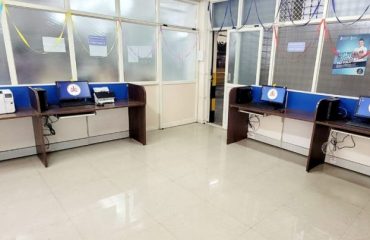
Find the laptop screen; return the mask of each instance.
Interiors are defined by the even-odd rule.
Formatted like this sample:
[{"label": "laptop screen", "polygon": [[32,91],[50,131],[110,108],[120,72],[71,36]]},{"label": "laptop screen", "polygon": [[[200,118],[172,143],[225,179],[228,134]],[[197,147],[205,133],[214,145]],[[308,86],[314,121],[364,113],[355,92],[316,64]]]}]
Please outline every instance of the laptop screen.
[{"label": "laptop screen", "polygon": [[91,98],[91,94],[89,86],[87,81],[58,81],[60,82],[56,82],[56,84],[58,91],[59,96],[59,100],[75,100],[82,99]]},{"label": "laptop screen", "polygon": [[358,104],[356,114],[354,114],[358,117],[370,118],[370,97],[360,97]]},{"label": "laptop screen", "polygon": [[268,86],[264,86],[263,85],[262,90],[261,100],[273,103],[284,104],[285,102],[287,90],[285,87],[278,87]]}]

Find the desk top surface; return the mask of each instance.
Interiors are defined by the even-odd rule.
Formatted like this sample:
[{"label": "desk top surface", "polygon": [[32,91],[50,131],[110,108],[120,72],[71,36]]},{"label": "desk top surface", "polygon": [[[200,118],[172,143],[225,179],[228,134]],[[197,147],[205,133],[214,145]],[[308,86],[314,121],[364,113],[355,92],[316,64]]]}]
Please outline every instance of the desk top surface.
[{"label": "desk top surface", "polygon": [[56,105],[50,106],[48,111],[43,112],[41,113],[42,115],[47,116],[54,115],[75,114],[82,113],[80,114],[95,112],[95,111],[112,109],[121,108],[134,107],[138,107],[145,106],[144,102],[137,101],[119,100],[121,101],[117,101],[113,104],[105,104],[104,106],[88,105],[84,106],[64,107],[60,107]]},{"label": "desk top surface", "polygon": [[30,117],[38,115],[37,111],[32,108],[19,108],[15,113],[3,114],[0,115],[0,120],[4,120],[13,119],[21,118]]},{"label": "desk top surface", "polygon": [[233,107],[246,111],[259,114],[263,114],[277,116],[287,118],[304,121],[310,122],[314,122],[315,117],[315,113],[313,112],[306,112],[289,109],[287,109],[283,112],[279,110],[275,110],[265,109],[257,106],[253,104],[230,104],[231,107]]},{"label": "desk top surface", "polygon": [[347,132],[359,134],[367,136],[370,136],[370,129],[353,126],[346,124],[346,121],[342,120],[338,120],[340,121],[317,121],[316,124],[327,126],[337,130],[341,130]]}]

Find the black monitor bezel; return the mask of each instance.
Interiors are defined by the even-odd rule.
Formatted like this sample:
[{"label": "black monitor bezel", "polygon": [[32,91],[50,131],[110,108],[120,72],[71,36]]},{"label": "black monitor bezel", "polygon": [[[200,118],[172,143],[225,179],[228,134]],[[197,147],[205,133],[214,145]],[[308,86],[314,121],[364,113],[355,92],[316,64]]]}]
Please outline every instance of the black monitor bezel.
[{"label": "black monitor bezel", "polygon": [[361,98],[366,98],[370,99],[370,96],[359,96],[359,99],[357,103],[356,110],[354,116],[358,118],[370,119],[370,116],[366,116],[360,115],[358,113],[360,106],[360,102]]},{"label": "black monitor bezel", "polygon": [[[266,85],[262,85],[261,88],[261,92],[260,101],[263,102],[279,105],[285,105],[287,100],[288,88],[284,86],[280,86]],[[280,103],[272,101],[262,100],[263,90],[262,92],[263,88],[263,87],[276,88],[281,88],[285,89],[284,99],[283,103]]]},{"label": "black monitor bezel", "polygon": [[[87,81],[81,80],[83,81],[78,80],[80,81],[57,81],[55,82],[57,90],[58,100],[61,101],[73,101],[82,100],[91,99],[92,97],[91,91],[90,88],[89,82]],[[84,98],[79,97],[66,99],[61,99],[60,92],[60,88],[58,84],[61,83],[77,83],[75,82],[79,83],[83,82],[87,83],[87,84],[89,88],[90,97]]]}]

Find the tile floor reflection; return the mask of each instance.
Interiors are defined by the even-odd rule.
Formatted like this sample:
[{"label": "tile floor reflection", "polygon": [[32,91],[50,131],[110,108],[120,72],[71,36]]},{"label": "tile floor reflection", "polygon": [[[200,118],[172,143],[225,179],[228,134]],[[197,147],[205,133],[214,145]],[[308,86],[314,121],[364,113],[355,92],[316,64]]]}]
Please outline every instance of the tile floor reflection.
[{"label": "tile floor reflection", "polygon": [[193,124],[148,133],[148,146],[142,146],[133,140],[127,139],[53,153],[50,157],[50,167],[45,169],[35,156],[0,163],[0,240],[118,240],[122,239],[133,240],[313,240],[359,240],[370,239],[370,177],[365,176],[328,165],[321,166],[308,175],[305,171],[305,157],[260,143],[246,140],[232,145],[226,145],[226,131],[207,125]]}]

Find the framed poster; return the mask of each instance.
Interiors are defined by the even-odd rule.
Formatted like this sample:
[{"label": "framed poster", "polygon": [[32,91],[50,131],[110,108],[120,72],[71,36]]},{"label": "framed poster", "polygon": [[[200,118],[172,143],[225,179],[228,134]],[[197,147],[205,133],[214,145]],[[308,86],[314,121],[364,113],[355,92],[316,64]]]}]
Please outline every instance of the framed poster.
[{"label": "framed poster", "polygon": [[332,71],[332,75],[341,75],[364,76],[370,48],[370,34],[357,34],[355,35],[340,35],[338,38],[336,48],[336,54],[334,60]]}]

